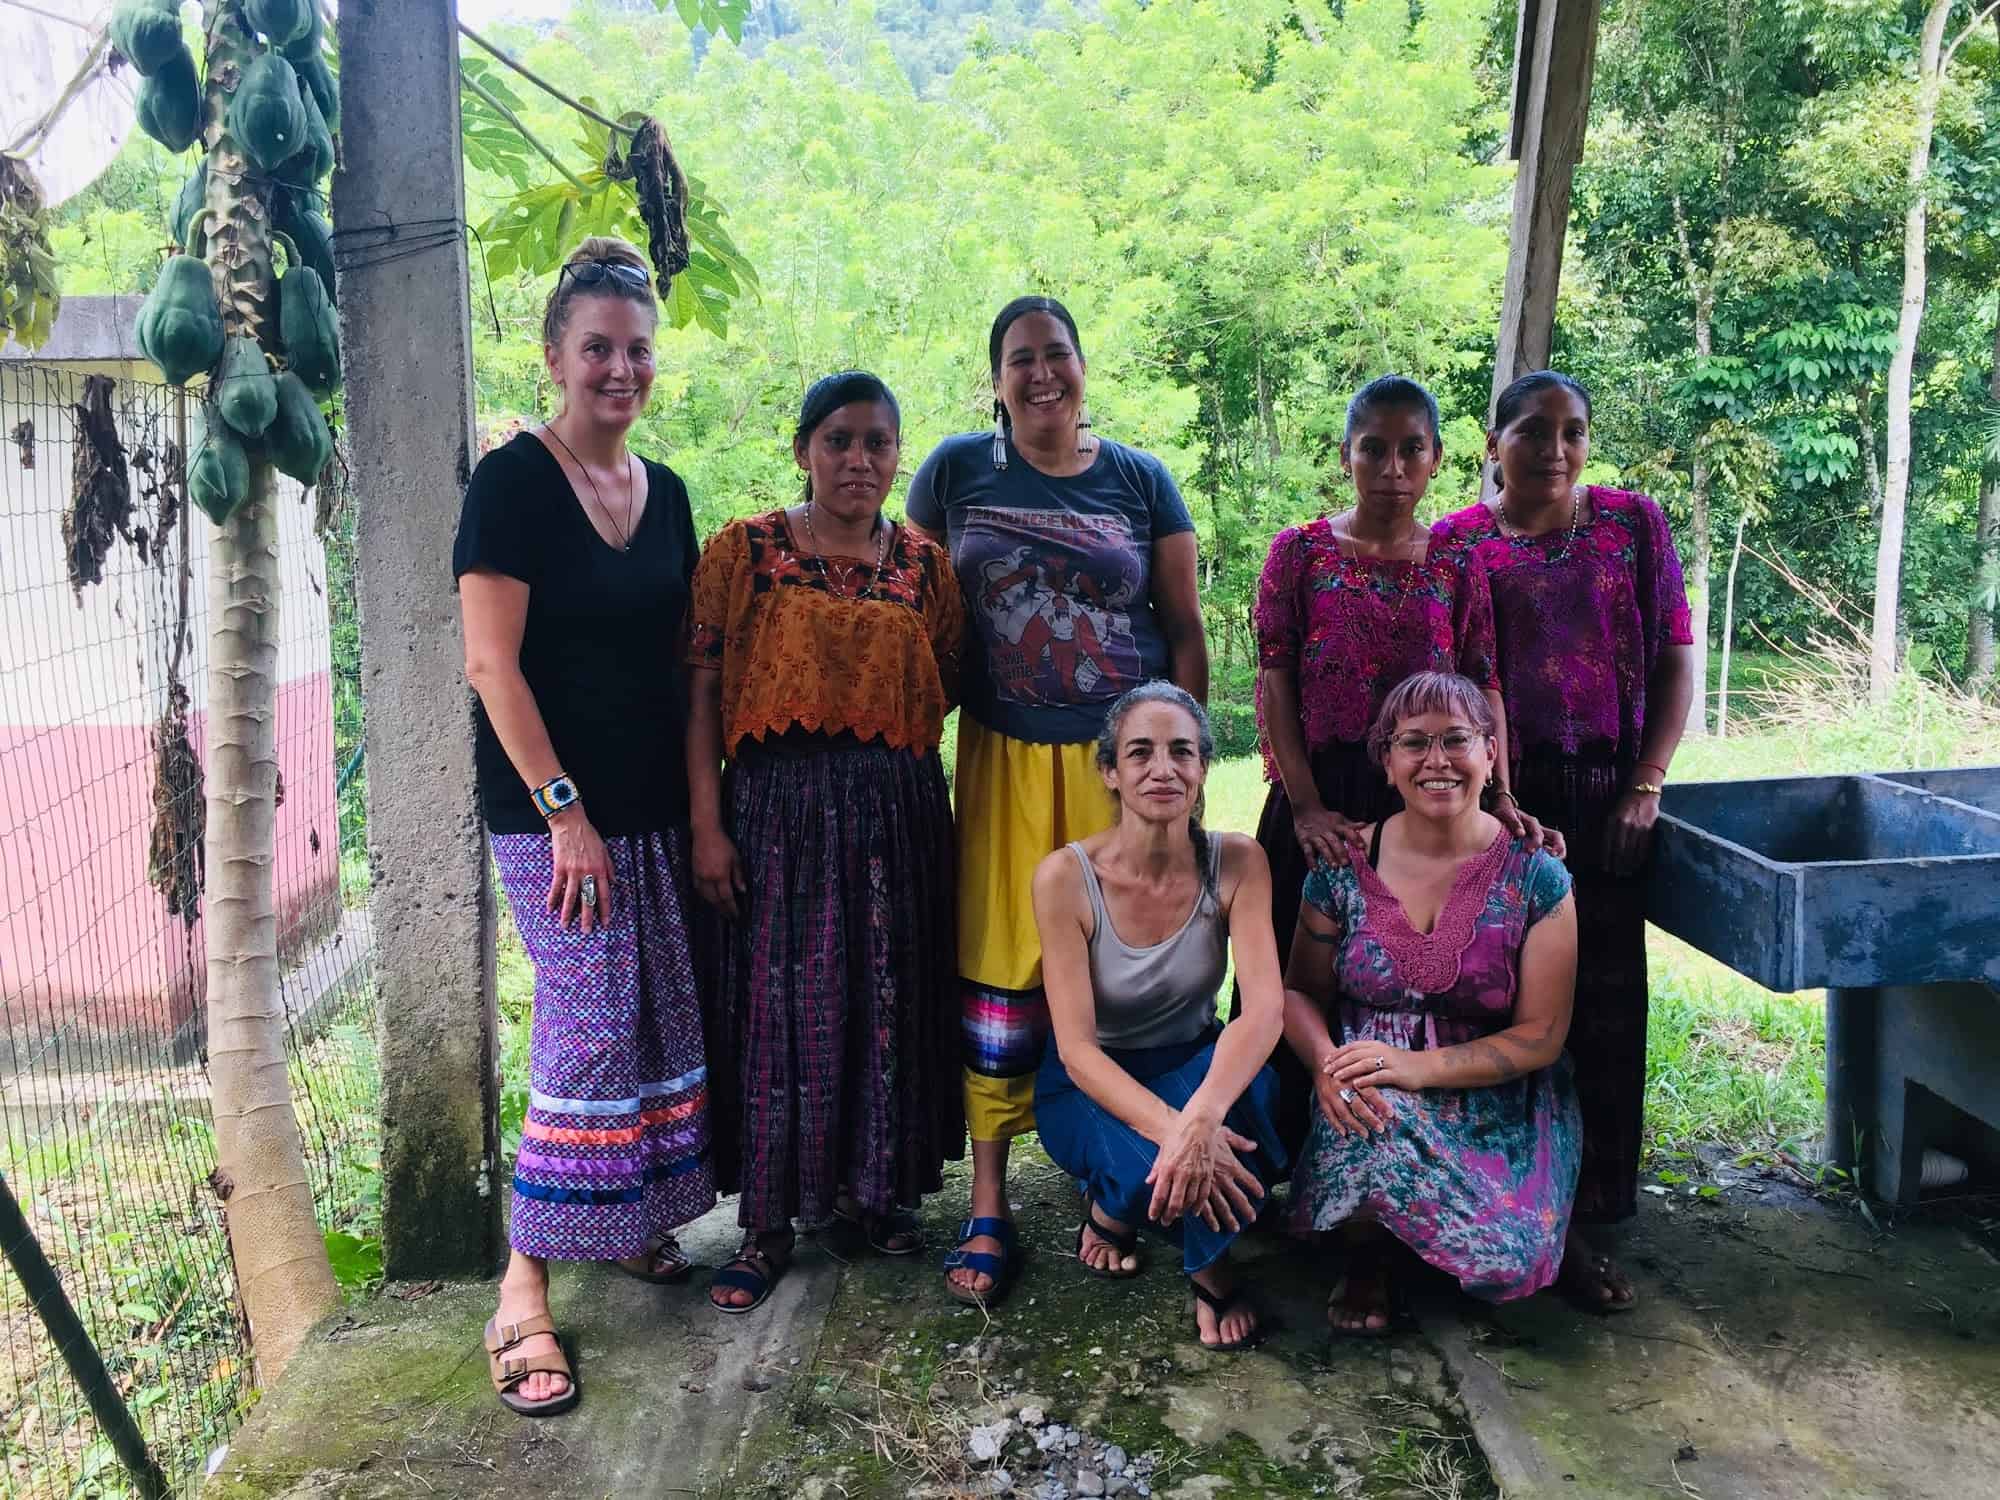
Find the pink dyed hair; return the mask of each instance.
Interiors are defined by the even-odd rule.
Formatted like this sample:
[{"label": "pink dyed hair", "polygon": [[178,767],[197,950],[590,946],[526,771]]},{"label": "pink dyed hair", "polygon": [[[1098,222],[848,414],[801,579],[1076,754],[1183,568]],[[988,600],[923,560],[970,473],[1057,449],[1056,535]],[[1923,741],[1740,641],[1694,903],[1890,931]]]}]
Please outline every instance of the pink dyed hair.
[{"label": "pink dyed hair", "polygon": [[1385,764],[1390,741],[1402,720],[1438,712],[1448,713],[1468,723],[1490,739],[1498,730],[1490,704],[1477,684],[1457,673],[1421,672],[1408,677],[1390,691],[1367,737],[1370,756],[1378,766]]}]

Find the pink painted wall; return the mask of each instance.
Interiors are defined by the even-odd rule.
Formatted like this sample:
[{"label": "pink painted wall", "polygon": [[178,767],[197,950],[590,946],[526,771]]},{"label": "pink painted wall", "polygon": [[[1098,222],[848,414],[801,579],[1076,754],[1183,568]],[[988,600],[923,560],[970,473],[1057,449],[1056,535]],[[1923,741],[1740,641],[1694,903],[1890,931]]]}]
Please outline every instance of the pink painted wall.
[{"label": "pink painted wall", "polygon": [[[203,983],[203,925],[184,928],[146,878],[152,813],[153,752],[147,727],[127,724],[89,724],[64,727],[0,725],[0,787],[6,788],[4,859],[0,859],[0,992],[10,996],[12,1029],[44,1037],[68,1025],[74,1033],[170,1032],[186,1020]],[[275,883],[281,953],[302,951],[329,931],[339,916],[338,829],[330,676],[323,670],[280,685],[277,730],[284,799],[277,812]],[[202,715],[190,714],[190,737],[203,754]]]}]

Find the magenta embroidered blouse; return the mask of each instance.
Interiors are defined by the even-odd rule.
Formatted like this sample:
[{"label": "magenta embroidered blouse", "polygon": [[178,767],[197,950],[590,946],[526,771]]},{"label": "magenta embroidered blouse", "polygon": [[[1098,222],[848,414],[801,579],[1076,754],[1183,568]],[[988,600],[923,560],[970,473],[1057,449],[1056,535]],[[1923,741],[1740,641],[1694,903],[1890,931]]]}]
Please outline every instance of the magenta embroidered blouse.
[{"label": "magenta embroidered blouse", "polygon": [[[1482,565],[1465,550],[1432,540],[1424,561],[1353,557],[1342,550],[1326,518],[1282,530],[1273,541],[1263,570],[1253,614],[1261,667],[1287,669],[1296,675],[1306,748],[1309,754],[1337,743],[1362,743],[1389,690],[1419,670],[1458,671],[1484,688],[1497,688],[1492,600]],[[1266,775],[1275,783],[1279,774],[1265,738]]]},{"label": "magenta embroidered blouse", "polygon": [[1433,541],[1468,550],[1480,560],[1490,583],[1498,645],[1499,669],[1513,759],[1540,749],[1570,755],[1609,755],[1622,765],[1635,761],[1645,725],[1647,684],[1665,647],[1692,642],[1690,613],[1681,565],[1664,515],[1655,501],[1642,494],[1593,486],[1588,491],[1591,519],[1570,538],[1566,527],[1534,537],[1504,536],[1490,507],[1478,504],[1443,518],[1433,526]]}]

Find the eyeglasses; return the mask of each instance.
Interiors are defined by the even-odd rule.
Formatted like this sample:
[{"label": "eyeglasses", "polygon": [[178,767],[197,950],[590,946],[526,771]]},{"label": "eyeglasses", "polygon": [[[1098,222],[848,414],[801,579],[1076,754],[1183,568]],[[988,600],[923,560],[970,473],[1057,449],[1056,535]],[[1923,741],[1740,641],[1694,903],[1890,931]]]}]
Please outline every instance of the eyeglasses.
[{"label": "eyeglasses", "polygon": [[1427,757],[1434,743],[1440,745],[1448,758],[1455,760],[1466,758],[1486,736],[1475,730],[1461,727],[1454,727],[1436,735],[1412,731],[1393,736],[1390,743],[1395,750],[1413,758]]},{"label": "eyeglasses", "polygon": [[559,274],[558,291],[562,288],[564,276],[570,278],[578,289],[587,289],[600,285],[609,280],[635,292],[648,292],[651,287],[651,278],[647,273],[629,263],[600,260],[591,260],[563,265]]}]

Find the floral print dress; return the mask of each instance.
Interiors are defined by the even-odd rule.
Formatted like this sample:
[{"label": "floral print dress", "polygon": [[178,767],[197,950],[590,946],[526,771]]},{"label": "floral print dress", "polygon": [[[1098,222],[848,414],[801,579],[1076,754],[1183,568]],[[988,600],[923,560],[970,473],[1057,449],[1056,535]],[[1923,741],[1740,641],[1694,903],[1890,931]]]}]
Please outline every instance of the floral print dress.
[{"label": "floral print dress", "polygon": [[[1568,1058],[1545,1069],[1492,1087],[1381,1091],[1395,1114],[1386,1132],[1368,1137],[1336,1134],[1317,1107],[1293,1185],[1295,1229],[1327,1231],[1351,1219],[1374,1220],[1473,1295],[1497,1301],[1529,1296],[1553,1282],[1561,1265],[1579,1164],[1581,1128]],[[1426,1051],[1502,1031],[1512,1023],[1522,946],[1531,927],[1570,895],[1569,873],[1546,851],[1531,853],[1503,831],[1486,851],[1463,865],[1430,934],[1416,932],[1395,896],[1366,862],[1314,871],[1303,896],[1340,931],[1331,1029],[1341,1041],[1375,1039],[1401,1049]]]}]

